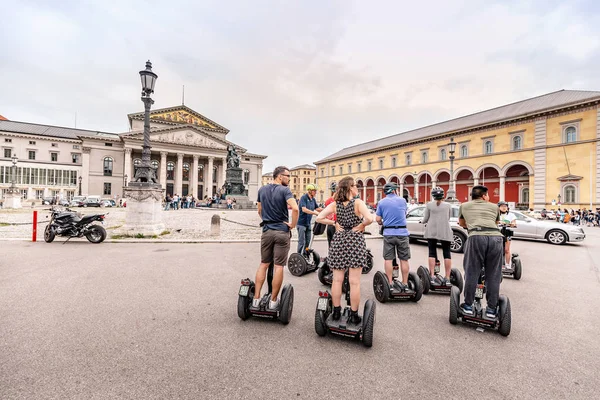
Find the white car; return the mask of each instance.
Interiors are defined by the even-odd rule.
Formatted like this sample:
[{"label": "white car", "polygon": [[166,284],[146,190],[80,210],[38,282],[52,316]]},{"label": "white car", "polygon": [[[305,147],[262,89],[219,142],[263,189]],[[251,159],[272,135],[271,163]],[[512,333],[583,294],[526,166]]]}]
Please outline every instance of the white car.
[{"label": "white car", "polygon": [[[584,230],[580,227],[568,224],[562,224],[551,221],[537,220],[520,212],[510,210],[517,217],[517,227],[513,228],[514,234],[513,238],[548,240],[549,243],[559,245],[569,242],[579,242],[584,240],[586,236]],[[411,239],[423,239],[424,233],[424,226],[422,223],[425,207],[421,206],[408,212],[407,217],[407,226]],[[454,234],[453,241],[451,244],[451,251],[456,252],[463,252],[465,243],[467,236],[467,231],[458,225],[458,205],[453,205],[452,210],[452,216],[450,219],[450,225]]]}]

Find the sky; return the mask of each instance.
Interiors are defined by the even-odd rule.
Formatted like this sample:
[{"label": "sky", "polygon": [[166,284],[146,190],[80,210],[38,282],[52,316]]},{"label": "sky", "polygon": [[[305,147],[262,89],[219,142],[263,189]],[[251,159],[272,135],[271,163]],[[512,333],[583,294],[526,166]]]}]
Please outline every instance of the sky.
[{"label": "sky", "polygon": [[279,165],[293,166],[312,163],[349,146],[562,89],[600,90],[600,2],[584,0],[427,1],[312,1],[210,1],[96,0],[26,1],[0,0],[0,114],[11,120],[74,127],[115,133],[128,132],[128,113],[143,111],[139,73],[149,58],[158,77],[154,92],[155,108],[173,107],[182,103],[182,88],[185,84],[185,105],[229,129],[228,139],[254,153],[266,155],[263,171],[267,172]]}]

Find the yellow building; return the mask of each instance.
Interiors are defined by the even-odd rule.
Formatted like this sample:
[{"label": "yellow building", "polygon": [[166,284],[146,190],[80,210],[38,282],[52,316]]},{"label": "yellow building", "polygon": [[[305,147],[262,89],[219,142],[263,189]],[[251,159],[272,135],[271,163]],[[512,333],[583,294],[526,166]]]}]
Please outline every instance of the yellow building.
[{"label": "yellow building", "polygon": [[290,182],[289,186],[292,193],[295,197],[299,199],[306,191],[306,186],[309,184],[316,184],[316,167],[308,164],[304,164],[290,169]]},{"label": "yellow building", "polygon": [[[492,203],[502,200],[515,203],[518,208],[556,209],[559,204],[567,208],[600,207],[600,92],[562,90],[533,98],[346,148],[315,162],[317,170],[318,198],[322,202],[328,195],[326,187],[345,176],[354,176],[362,198],[372,205],[381,199],[383,184],[392,181],[398,183],[403,195],[424,202],[429,201],[432,186],[441,186],[447,191],[451,185],[455,188],[457,201],[468,201],[471,186],[482,184],[489,188]],[[455,143],[454,161],[451,167],[450,141]]]},{"label": "yellow building", "polygon": [[262,182],[261,186],[265,186],[265,185],[273,183],[273,173],[271,172],[272,173],[267,173],[262,175]]}]

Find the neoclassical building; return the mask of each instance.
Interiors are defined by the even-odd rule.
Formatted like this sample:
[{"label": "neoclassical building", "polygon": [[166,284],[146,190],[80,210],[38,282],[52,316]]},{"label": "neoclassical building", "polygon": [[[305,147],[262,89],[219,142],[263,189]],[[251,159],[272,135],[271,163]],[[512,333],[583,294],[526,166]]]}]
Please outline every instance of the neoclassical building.
[{"label": "neoclassical building", "polygon": [[[143,112],[128,115],[131,132],[117,134],[4,120],[0,120],[0,145],[2,149],[0,161],[0,185],[2,196],[11,183],[11,158],[15,153],[18,157],[17,184],[23,194],[23,199],[34,201],[43,197],[59,197],[70,199],[81,191],[81,195],[96,195],[106,198],[118,198],[122,196],[122,188],[135,174],[136,167],[140,165],[143,140]],[[153,110],[151,114],[151,158],[160,182],[169,194],[191,195],[197,198],[213,195],[225,182],[227,146],[233,144],[241,158],[240,164],[247,193],[251,199],[255,198],[262,179],[262,163],[266,156],[250,153],[245,149],[227,140],[228,129],[183,105],[175,107]]]},{"label": "neoclassical building", "polygon": [[[469,200],[470,188],[481,183],[490,189],[492,202],[503,200],[514,203],[521,208],[556,208],[559,203],[569,208],[600,207],[600,92],[562,90],[548,94],[346,148],[315,162],[321,202],[326,197],[329,184],[346,176],[353,176],[359,188],[359,195],[369,203],[375,203],[382,198],[382,187],[388,182],[396,182],[404,195],[425,202],[429,200],[432,186],[441,186],[447,191],[451,184],[455,188],[458,200],[462,202]],[[452,139],[456,143],[454,169],[450,171],[449,144]]]}]

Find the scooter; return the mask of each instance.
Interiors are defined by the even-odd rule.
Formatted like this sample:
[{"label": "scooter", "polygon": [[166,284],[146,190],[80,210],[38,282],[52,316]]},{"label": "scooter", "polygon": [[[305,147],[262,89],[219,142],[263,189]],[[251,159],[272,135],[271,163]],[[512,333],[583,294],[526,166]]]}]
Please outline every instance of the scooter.
[{"label": "scooter", "polygon": [[417,273],[423,286],[423,294],[428,294],[429,292],[438,293],[449,294],[452,286],[458,287],[460,293],[462,293],[463,287],[463,276],[457,268],[451,268],[450,279],[451,286],[446,286],[443,282],[444,277],[440,275],[440,261],[436,259],[434,270],[435,283],[431,282],[429,269],[423,266],[419,266]]},{"label": "scooter", "polygon": [[393,261],[393,270],[392,274],[393,278],[393,282],[390,286],[386,273],[378,270],[373,279],[373,288],[376,299],[382,303],[393,300],[410,300],[417,303],[421,298],[423,293],[423,288],[421,280],[416,272],[409,272],[407,285],[402,290],[398,290],[400,282],[398,281],[399,275],[399,264],[395,258]]},{"label": "scooter", "polygon": [[290,322],[292,316],[294,296],[294,290],[292,284],[286,284],[282,290],[278,308],[275,310],[268,309],[269,301],[271,298],[274,263],[271,263],[268,268],[267,275],[268,292],[261,298],[259,307],[252,307],[252,303],[255,293],[255,284],[251,279],[247,278],[241,280],[241,285],[238,294],[238,315],[242,320],[246,320],[251,316],[276,320],[277,319],[286,325]]},{"label": "scooter", "polygon": [[484,328],[497,330],[503,336],[509,336],[511,329],[511,310],[510,301],[507,296],[500,294],[495,318],[487,318],[485,310],[481,303],[486,290],[485,283],[485,268],[482,266],[475,293],[475,299],[473,305],[473,315],[464,314],[460,307],[460,292],[457,286],[452,286],[450,296],[450,301],[449,322],[454,325],[461,321],[462,323],[469,324]]},{"label": "scooter", "polygon": [[350,301],[350,295],[349,272],[346,268],[343,284],[343,290],[345,293],[346,306],[343,311],[339,320],[334,321],[332,317],[333,313],[333,304],[330,291],[320,291],[315,314],[315,331],[320,336],[324,336],[328,333],[361,340],[366,347],[372,347],[373,341],[376,305],[370,298],[365,302],[362,321],[358,325],[350,323],[348,320],[351,312]]}]

